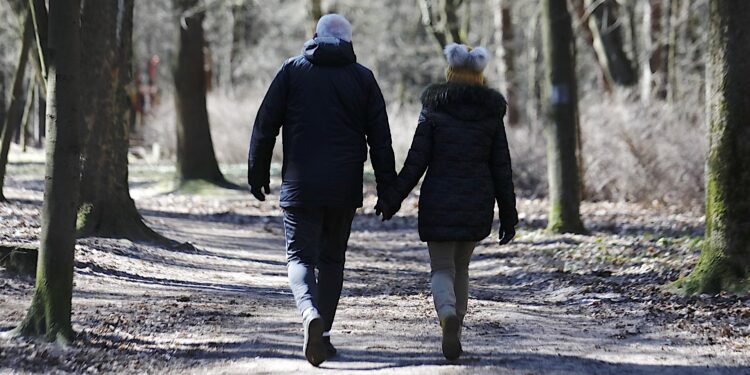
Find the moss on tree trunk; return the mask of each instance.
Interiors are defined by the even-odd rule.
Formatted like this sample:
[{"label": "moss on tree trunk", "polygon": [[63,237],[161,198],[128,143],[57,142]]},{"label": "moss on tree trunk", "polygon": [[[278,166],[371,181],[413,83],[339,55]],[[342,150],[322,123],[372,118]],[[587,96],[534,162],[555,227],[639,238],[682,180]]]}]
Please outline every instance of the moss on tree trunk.
[{"label": "moss on tree trunk", "polygon": [[580,149],[577,106],[577,88],[575,70],[575,51],[570,14],[565,0],[544,0],[542,5],[544,58],[546,71],[545,76],[548,116],[545,127],[545,134],[547,142],[547,163],[548,167],[550,208],[548,226],[548,230],[560,233],[584,233],[585,229],[580,219],[581,181],[579,171],[579,149]]},{"label": "moss on tree trunk", "polygon": [[49,19],[49,67],[47,125],[48,130],[47,159],[45,177],[45,197],[42,209],[42,228],[36,276],[36,288],[30,307],[24,320],[14,332],[21,335],[44,338],[66,344],[70,342],[74,336],[71,324],[71,314],[76,213],[79,179],[79,139],[80,103],[79,91],[80,41],[79,36],[80,0],[57,0],[50,2]]},{"label": "moss on tree trunk", "polygon": [[709,41],[706,82],[708,123],[710,143],[706,172],[706,235],[703,249],[698,264],[689,276],[676,282],[675,286],[686,294],[716,293],[722,290],[743,293],[750,291],[750,22],[750,2],[742,0],[710,0]]}]

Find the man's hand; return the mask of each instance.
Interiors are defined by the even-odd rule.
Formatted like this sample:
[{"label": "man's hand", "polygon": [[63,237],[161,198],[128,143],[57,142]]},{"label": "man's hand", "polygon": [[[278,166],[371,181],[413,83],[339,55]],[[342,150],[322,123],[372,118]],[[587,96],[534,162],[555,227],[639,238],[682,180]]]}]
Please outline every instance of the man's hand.
[{"label": "man's hand", "polygon": [[376,216],[382,215],[382,221],[384,222],[390,220],[395,214],[398,210],[397,208],[395,209],[390,206],[386,204],[381,200],[379,199],[375,207]]},{"label": "man's hand", "polygon": [[265,194],[270,194],[270,188],[269,184],[265,184],[267,185],[261,187],[257,187],[251,186],[251,194],[258,200],[262,202],[265,201]]},{"label": "man's hand", "polygon": [[509,243],[514,237],[516,233],[514,227],[510,225],[504,225],[501,223],[500,227],[500,231],[499,235],[500,237],[499,241],[499,245],[504,245]]}]

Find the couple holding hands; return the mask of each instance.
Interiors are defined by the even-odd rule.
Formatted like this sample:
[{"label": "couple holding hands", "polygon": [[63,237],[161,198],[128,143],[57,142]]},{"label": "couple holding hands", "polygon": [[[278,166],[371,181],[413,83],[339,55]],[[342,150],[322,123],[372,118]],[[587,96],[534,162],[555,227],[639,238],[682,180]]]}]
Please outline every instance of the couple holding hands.
[{"label": "couple holding hands", "polygon": [[276,138],[283,127],[283,161],[280,205],[283,210],[289,283],[304,324],[304,356],[315,367],[336,354],[330,334],[342,288],[345,254],[355,212],[363,203],[363,168],[368,149],[375,174],[378,198],[375,212],[387,221],[399,210],[401,203],[426,173],[420,192],[418,223],[420,239],[428,244],[430,258],[432,295],[442,331],[442,352],[448,360],[457,360],[462,352],[461,333],[468,302],[468,269],[471,256],[477,243],[490,235],[497,201],[500,214],[500,244],[506,244],[514,237],[517,218],[510,157],[503,121],[507,103],[502,95],[484,84],[483,72],[489,62],[486,49],[453,44],[444,49],[449,65],[445,82],[431,85],[421,94],[422,108],[411,147],[402,170],[397,175],[384,99],[372,71],[357,63],[353,48],[351,24],[341,15],[330,14],[320,18],[314,38],[305,44],[303,53],[286,61],[273,80],[258,112],[253,129],[248,160],[248,180],[253,196],[262,201],[269,192],[270,166]]}]

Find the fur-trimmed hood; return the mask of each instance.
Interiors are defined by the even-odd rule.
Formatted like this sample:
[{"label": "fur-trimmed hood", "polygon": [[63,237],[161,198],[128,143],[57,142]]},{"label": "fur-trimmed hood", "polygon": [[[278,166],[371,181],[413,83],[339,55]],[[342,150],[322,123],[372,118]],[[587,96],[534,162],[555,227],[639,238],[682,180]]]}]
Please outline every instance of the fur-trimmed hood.
[{"label": "fur-trimmed hood", "polygon": [[457,82],[447,82],[429,85],[421,95],[422,105],[432,110],[440,110],[445,111],[455,117],[470,120],[480,119],[492,116],[496,116],[503,117],[506,112],[507,103],[502,94],[495,90],[485,86],[461,83]]}]

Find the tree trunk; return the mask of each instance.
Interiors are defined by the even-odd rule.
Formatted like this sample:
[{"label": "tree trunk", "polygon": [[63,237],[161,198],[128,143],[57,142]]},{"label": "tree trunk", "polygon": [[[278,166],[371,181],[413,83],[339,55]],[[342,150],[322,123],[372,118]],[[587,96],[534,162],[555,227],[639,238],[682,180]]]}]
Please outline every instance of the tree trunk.
[{"label": "tree trunk", "polygon": [[608,75],[614,83],[622,86],[630,86],[637,82],[636,75],[631,62],[625,52],[622,33],[622,28],[618,20],[618,4],[613,0],[606,0],[601,3],[594,0],[585,0],[586,8],[591,14],[587,21],[593,37],[593,44],[598,57],[599,62],[606,71]]},{"label": "tree trunk", "polygon": [[6,115],[0,138],[0,201],[5,201],[6,199],[2,193],[3,189],[11,141],[13,139],[17,124],[21,122],[23,114],[22,105],[24,93],[24,79],[29,56],[29,52],[33,38],[33,27],[30,12],[27,12],[22,29],[22,44],[16,69],[13,80],[10,102]]},{"label": "tree trunk", "polygon": [[445,21],[445,26],[450,36],[453,43],[465,44],[465,38],[462,32],[461,23],[457,14],[458,8],[462,0],[442,0],[441,2],[443,6],[441,10],[443,14],[442,16]]},{"label": "tree trunk", "polygon": [[750,289],[750,145],[747,141],[750,137],[750,22],[750,2],[742,0],[709,0],[709,13],[708,48],[706,82],[708,122],[710,144],[707,163],[706,212],[706,236],[698,265],[688,277],[676,283],[687,294],[715,293],[724,290],[746,294]]},{"label": "tree trunk", "polygon": [[249,46],[249,42],[252,31],[251,12],[252,11],[250,5],[246,3],[233,5],[232,10],[233,27],[232,28],[232,45],[230,61],[232,68],[232,86],[236,86],[239,82],[237,82],[238,76],[235,72],[235,66],[239,65],[243,57],[246,50]]},{"label": "tree trunk", "polygon": [[678,45],[677,44],[678,37],[677,36],[680,23],[680,0],[670,0],[670,8],[667,55],[666,82],[666,98],[669,103],[673,103],[676,95],[677,87],[677,64],[676,62]]},{"label": "tree trunk", "polygon": [[[48,39],[48,15],[45,0],[28,0],[30,10],[31,10],[34,29],[36,51],[39,73],[43,75],[42,79],[46,82],[47,66],[48,53],[47,49]],[[42,88],[46,90],[46,84]]]},{"label": "tree trunk", "polygon": [[126,85],[131,82],[132,50],[132,21],[134,0],[116,1],[91,1],[84,4],[81,18],[82,68],[87,74],[81,77],[81,102],[84,120],[81,131],[83,135],[81,187],[81,195],[77,226],[78,235],[82,237],[91,236],[122,238],[145,241],[162,239],[144,223],[129,193],[128,176],[129,111]]},{"label": "tree trunk", "polygon": [[37,111],[38,109],[37,118],[37,127],[35,136],[36,140],[36,144],[39,148],[43,146],[46,135],[46,108],[47,104],[46,99],[46,92],[40,92],[38,96]]},{"label": "tree trunk", "polygon": [[507,119],[507,123],[512,126],[517,125],[519,113],[517,101],[515,97],[515,87],[514,83],[515,73],[515,64],[514,60],[515,56],[513,29],[511,15],[511,5],[509,0],[495,0],[493,3],[496,52],[498,71],[501,81],[500,90],[505,94],[508,104]]},{"label": "tree trunk", "polygon": [[441,54],[448,42],[448,38],[443,26],[439,25],[434,14],[434,3],[430,0],[419,0],[419,4],[421,13],[421,17],[422,23],[428,34],[432,35]]},{"label": "tree trunk", "polygon": [[36,288],[30,307],[24,320],[15,332],[20,335],[41,337],[64,344],[70,343],[73,338],[71,323],[71,306],[72,296],[76,214],[79,178],[79,158],[78,131],[80,119],[79,75],[80,59],[79,31],[80,9],[80,0],[56,0],[50,2],[49,17],[49,61],[47,124],[49,131],[48,138],[44,201],[42,209],[42,225],[36,277]]},{"label": "tree trunk", "polygon": [[[578,19],[578,23],[581,31],[583,32],[583,36],[588,45],[591,46],[591,50],[594,56],[599,63],[599,54],[596,48],[594,35],[591,28],[588,25],[587,21],[591,15],[587,12],[586,5],[583,0],[573,0],[573,2]],[[614,85],[612,77],[606,65],[598,64],[603,90],[607,93],[611,93]]]},{"label": "tree trunk", "polygon": [[669,42],[669,33],[671,22],[671,8],[672,0],[663,0],[659,3],[658,14],[659,18],[654,21],[659,23],[659,33],[655,37],[659,42],[655,55],[656,62],[655,67],[652,71],[658,73],[656,83],[656,96],[661,99],[667,99],[668,93],[669,61],[668,56],[670,47]]},{"label": "tree trunk", "polygon": [[323,15],[321,0],[309,0],[308,7],[308,12],[311,28],[311,32],[310,36],[315,35],[316,31],[317,24],[319,20]]},{"label": "tree trunk", "polygon": [[[4,73],[0,71],[0,132],[4,125],[7,116],[6,109],[6,78]],[[2,190],[0,190],[0,199],[2,196]]]},{"label": "tree trunk", "polygon": [[178,53],[174,70],[175,93],[175,101],[177,116],[177,171],[179,181],[202,180],[219,185],[228,185],[219,168],[212,143],[206,104],[206,96],[207,84],[204,69],[204,47],[205,43],[202,23],[204,16],[204,11],[194,9],[198,4],[199,0],[173,0],[174,8],[178,15],[179,33]]},{"label": "tree trunk", "polygon": [[525,106],[526,118],[531,123],[535,123],[539,116],[540,111],[541,95],[539,72],[538,68],[539,64],[540,29],[539,25],[540,21],[541,6],[534,13],[530,20],[527,28],[528,32],[527,36],[528,44],[526,53],[527,57],[526,87],[528,94],[528,99]]},{"label": "tree trunk", "polygon": [[690,0],[672,0],[669,34],[668,62],[667,93],[667,102],[674,103],[680,94],[679,79],[680,72],[677,61],[679,56],[680,46],[686,45],[686,40],[690,14]]},{"label": "tree trunk", "polygon": [[23,112],[23,116],[21,122],[20,141],[23,153],[27,151],[28,142],[29,138],[29,131],[30,123],[33,117],[34,106],[36,89],[36,84],[33,80],[29,80],[29,86],[27,90],[27,97],[25,103],[25,108]]},{"label": "tree trunk", "polygon": [[[442,51],[448,43],[452,43],[465,44],[468,32],[469,22],[463,23],[459,20],[458,13],[458,9],[464,1],[462,0],[442,0],[436,1],[430,0],[419,0],[419,5],[422,16],[422,23],[428,33],[432,35],[442,54]],[[468,7],[468,3],[463,5]],[[435,3],[437,2],[437,8]]]},{"label": "tree trunk", "polygon": [[579,173],[579,149],[577,103],[577,85],[575,71],[575,48],[572,30],[571,17],[565,0],[542,0],[543,45],[545,66],[545,80],[548,111],[549,118],[545,127],[545,134],[547,141],[547,150],[550,208],[548,230],[561,233],[584,233],[585,229],[580,219],[579,208],[581,197],[581,181]]},{"label": "tree trunk", "polygon": [[[653,40],[654,34],[654,24],[655,9],[652,3],[655,0],[640,0],[642,4],[643,22],[641,30],[642,49],[644,52],[641,63],[641,76],[640,81],[641,89],[640,98],[642,102],[647,103],[650,101],[652,95],[653,67],[653,62],[655,53]],[[658,15],[656,24],[658,26]]]},{"label": "tree trunk", "polygon": [[629,57],[632,62],[634,81],[638,81],[638,75],[640,64],[640,58],[641,52],[639,43],[640,41],[638,37],[638,23],[636,18],[637,12],[637,2],[640,0],[628,0],[623,6],[625,17],[627,20],[627,33],[630,49],[630,55]]}]

